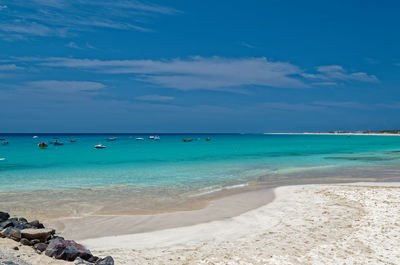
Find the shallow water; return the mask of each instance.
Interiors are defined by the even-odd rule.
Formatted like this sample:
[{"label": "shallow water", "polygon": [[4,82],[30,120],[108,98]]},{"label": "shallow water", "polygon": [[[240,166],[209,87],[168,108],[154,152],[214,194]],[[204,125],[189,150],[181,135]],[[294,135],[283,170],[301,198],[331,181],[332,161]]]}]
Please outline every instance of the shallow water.
[{"label": "shallow water", "polygon": [[[0,207],[9,197],[22,202],[12,207],[19,210],[24,201],[33,200],[39,207],[47,204],[50,209],[54,202],[63,201],[71,212],[82,213],[74,208],[77,204],[86,202],[88,206],[81,211],[88,213],[117,205],[121,208],[131,208],[144,212],[154,209],[161,210],[188,202],[197,196],[238,188],[257,185],[273,186],[287,184],[362,180],[389,179],[397,176],[400,153],[400,137],[391,136],[281,135],[246,135],[241,134],[193,135],[160,135],[161,139],[157,141],[148,139],[148,135],[39,135],[39,139],[33,139],[31,135],[0,135],[9,141],[8,145],[0,145]],[[50,145],[45,151],[36,147],[39,141],[50,141],[56,136],[63,146]],[[93,146],[100,143],[106,145],[107,149],[97,150]],[[110,202],[106,208],[100,203],[93,203],[100,198],[104,202]],[[106,143],[105,139],[114,136],[119,138],[115,141]],[[183,138],[193,138],[193,142],[182,142]],[[135,137],[144,137],[145,141],[136,141]],[[76,144],[69,142],[73,138],[77,138]],[[212,141],[205,141],[205,137],[210,137]],[[122,201],[131,203],[123,205]]]}]

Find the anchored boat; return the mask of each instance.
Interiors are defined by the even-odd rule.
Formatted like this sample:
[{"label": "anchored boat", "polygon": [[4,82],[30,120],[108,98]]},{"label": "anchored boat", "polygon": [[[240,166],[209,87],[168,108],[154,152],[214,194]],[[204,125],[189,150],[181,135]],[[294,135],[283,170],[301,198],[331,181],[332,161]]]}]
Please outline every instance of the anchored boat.
[{"label": "anchored boat", "polygon": [[48,146],[46,143],[42,142],[38,144],[38,147],[41,149],[46,149]]}]

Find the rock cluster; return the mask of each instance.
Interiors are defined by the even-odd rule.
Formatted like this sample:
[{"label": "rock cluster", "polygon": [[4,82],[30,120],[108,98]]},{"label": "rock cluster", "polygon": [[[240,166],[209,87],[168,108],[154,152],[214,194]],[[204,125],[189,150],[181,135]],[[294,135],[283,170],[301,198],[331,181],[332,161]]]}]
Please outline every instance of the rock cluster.
[{"label": "rock cluster", "polygon": [[43,224],[36,220],[29,223],[25,218],[10,218],[9,214],[4,212],[0,212],[0,237],[9,238],[21,243],[21,245],[32,246],[38,254],[44,253],[48,256],[57,259],[68,261],[75,261],[75,264],[115,265],[112,257],[109,256],[102,259],[91,254],[90,250],[72,240],[66,240],[62,237],[56,236],[56,230],[45,228]]}]

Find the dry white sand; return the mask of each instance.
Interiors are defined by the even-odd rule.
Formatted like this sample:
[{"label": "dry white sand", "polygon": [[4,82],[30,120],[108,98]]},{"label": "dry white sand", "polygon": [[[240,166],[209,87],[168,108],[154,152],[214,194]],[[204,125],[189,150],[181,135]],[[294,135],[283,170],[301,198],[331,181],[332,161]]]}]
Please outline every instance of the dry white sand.
[{"label": "dry white sand", "polygon": [[388,183],[368,183],[351,184],[287,186],[275,189],[276,198],[272,203],[233,218],[185,227],[169,229],[145,233],[85,240],[84,244],[101,256],[112,255],[118,264],[400,264],[400,191],[398,184]]},{"label": "dry white sand", "polygon": [[[275,189],[276,199],[271,203],[230,218],[182,227],[178,227],[149,232],[89,239],[78,241],[89,248],[96,256],[113,256],[117,264],[400,264],[400,183],[357,183],[355,184],[343,184],[286,186]],[[30,248],[22,247],[18,254],[32,264],[63,264],[41,255],[34,256]],[[0,250],[12,251],[9,244],[18,244],[10,240],[0,239]],[[180,218],[185,218],[185,213],[180,213]],[[243,204],[246,204],[246,198],[242,196]]]}]

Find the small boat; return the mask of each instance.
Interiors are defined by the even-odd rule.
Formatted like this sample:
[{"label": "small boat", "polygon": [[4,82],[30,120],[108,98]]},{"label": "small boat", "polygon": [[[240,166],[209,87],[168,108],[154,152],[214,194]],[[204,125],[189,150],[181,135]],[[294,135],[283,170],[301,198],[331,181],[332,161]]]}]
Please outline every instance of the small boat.
[{"label": "small boat", "polygon": [[211,137],[210,139],[209,137],[204,140],[206,141],[211,141]]},{"label": "small boat", "polygon": [[182,139],[182,142],[187,142],[187,140],[186,139]]},{"label": "small boat", "polygon": [[192,142],[194,140],[192,138],[188,138],[187,140],[188,142]]},{"label": "small boat", "polygon": [[94,148],[97,149],[105,149],[106,147],[106,146],[99,144],[97,145],[95,145]]},{"label": "small boat", "polygon": [[7,139],[3,138],[0,138],[0,141],[5,141]]},{"label": "small boat", "polygon": [[141,141],[145,139],[141,137],[137,137],[136,139],[137,141]]},{"label": "small boat", "polygon": [[31,137],[34,139],[38,139],[40,137],[36,136]]},{"label": "small boat", "polygon": [[155,138],[155,136],[149,136],[149,140],[150,139],[154,140]]},{"label": "small boat", "polygon": [[60,142],[57,141],[59,140],[55,140],[53,143],[53,145],[58,146],[64,145],[64,143]]},{"label": "small boat", "polygon": [[154,136],[154,140],[160,140],[160,138],[157,134],[157,136]]},{"label": "small boat", "polygon": [[114,141],[118,139],[115,137],[110,137],[112,138],[107,138],[106,141]]},{"label": "small boat", "polygon": [[77,142],[77,139],[70,139],[70,142]]},{"label": "small boat", "polygon": [[46,143],[42,142],[38,144],[38,147],[41,149],[46,149],[48,146]]},{"label": "small boat", "polygon": [[4,141],[0,144],[4,145],[8,145],[10,143],[8,141]]}]

